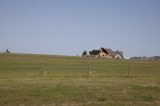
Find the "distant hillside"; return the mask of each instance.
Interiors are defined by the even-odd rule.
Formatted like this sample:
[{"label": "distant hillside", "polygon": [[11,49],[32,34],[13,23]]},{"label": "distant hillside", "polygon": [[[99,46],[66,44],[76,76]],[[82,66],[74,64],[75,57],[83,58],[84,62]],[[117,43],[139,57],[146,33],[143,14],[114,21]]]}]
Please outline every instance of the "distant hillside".
[{"label": "distant hillside", "polygon": [[138,60],[160,60],[160,56],[154,56],[152,57],[133,57],[129,59]]}]

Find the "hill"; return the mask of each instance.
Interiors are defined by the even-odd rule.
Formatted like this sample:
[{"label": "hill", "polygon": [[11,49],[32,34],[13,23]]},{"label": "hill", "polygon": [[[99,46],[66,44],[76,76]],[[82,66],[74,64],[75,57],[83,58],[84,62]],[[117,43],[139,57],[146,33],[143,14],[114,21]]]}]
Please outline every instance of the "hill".
[{"label": "hill", "polygon": [[156,106],[160,105],[160,65],[160,61],[154,61],[132,60],[121,60],[98,58],[87,58],[75,57],[63,56],[41,55],[17,54],[0,54],[0,105],[3,106],[67,106],[87,106],[122,105],[122,106],[127,105],[143,106],[150,105]]}]

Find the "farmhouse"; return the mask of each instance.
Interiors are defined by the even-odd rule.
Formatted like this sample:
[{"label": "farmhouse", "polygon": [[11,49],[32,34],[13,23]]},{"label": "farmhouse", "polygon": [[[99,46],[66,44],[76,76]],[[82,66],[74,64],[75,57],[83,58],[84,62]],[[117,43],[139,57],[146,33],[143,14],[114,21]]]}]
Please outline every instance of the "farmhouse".
[{"label": "farmhouse", "polygon": [[[100,48],[100,50],[94,50],[90,51],[90,55],[96,57],[100,57],[111,58],[120,59],[125,58],[123,56],[123,52],[121,51],[117,51],[119,50],[115,51],[111,50],[112,49],[104,48]],[[96,51],[96,52],[95,53],[95,51]],[[93,52],[94,52],[94,53],[93,54]]]}]

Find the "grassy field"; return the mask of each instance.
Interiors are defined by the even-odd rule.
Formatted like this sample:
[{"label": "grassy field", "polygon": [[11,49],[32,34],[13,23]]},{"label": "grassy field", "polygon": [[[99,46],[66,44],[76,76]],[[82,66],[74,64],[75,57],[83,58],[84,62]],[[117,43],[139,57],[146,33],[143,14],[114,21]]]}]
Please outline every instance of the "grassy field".
[{"label": "grassy field", "polygon": [[67,57],[64,56],[38,55],[14,54],[0,54],[0,106],[160,106],[160,61],[149,61],[121,60],[117,60],[94,58]]}]

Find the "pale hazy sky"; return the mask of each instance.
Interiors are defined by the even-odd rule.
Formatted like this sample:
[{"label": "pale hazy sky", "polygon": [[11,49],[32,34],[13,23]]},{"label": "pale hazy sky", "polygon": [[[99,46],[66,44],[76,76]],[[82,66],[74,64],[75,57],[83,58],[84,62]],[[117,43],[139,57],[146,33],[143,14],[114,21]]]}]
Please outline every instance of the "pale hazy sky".
[{"label": "pale hazy sky", "polygon": [[70,55],[74,55],[81,54],[85,50],[99,49],[101,47],[110,48],[114,50],[123,50],[125,57],[140,56],[149,56],[160,55],[160,0],[0,0],[0,51],[2,52],[8,49],[12,52],[25,53],[34,53],[51,54]]}]

